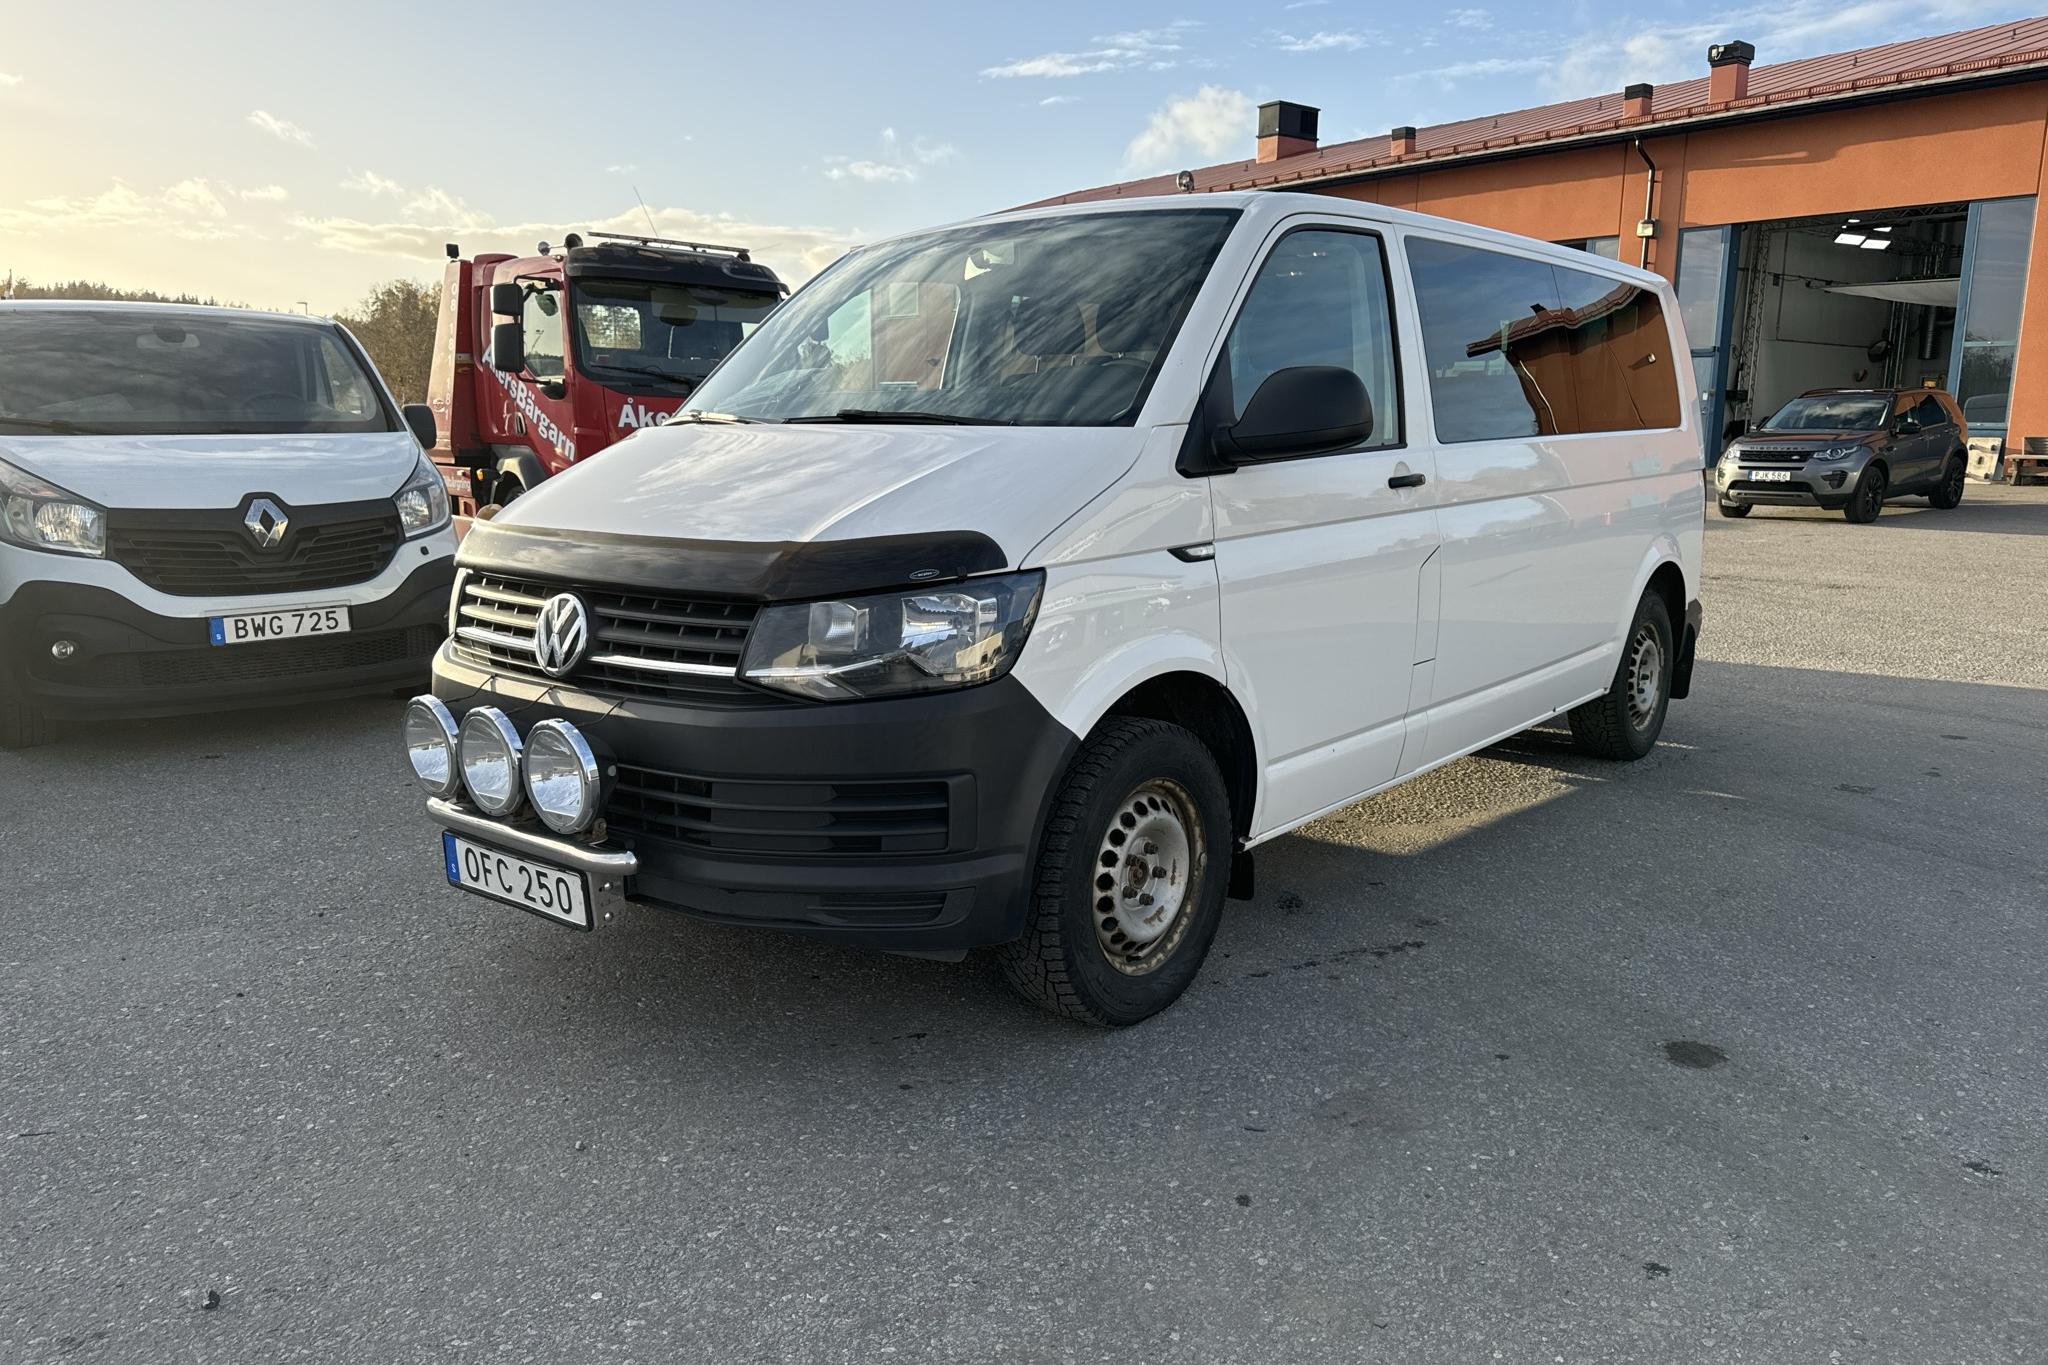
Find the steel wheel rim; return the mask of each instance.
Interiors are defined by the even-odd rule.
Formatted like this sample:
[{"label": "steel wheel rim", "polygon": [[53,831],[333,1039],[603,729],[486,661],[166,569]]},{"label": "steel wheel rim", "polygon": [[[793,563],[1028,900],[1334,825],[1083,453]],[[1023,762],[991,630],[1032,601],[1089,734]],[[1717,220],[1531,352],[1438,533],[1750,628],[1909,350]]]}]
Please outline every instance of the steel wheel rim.
[{"label": "steel wheel rim", "polygon": [[1663,654],[1661,642],[1653,626],[1646,623],[1640,627],[1631,643],[1626,678],[1627,703],[1630,722],[1639,731],[1646,728],[1654,717],[1661,697]]},{"label": "steel wheel rim", "polygon": [[1186,934],[1207,856],[1193,797],[1179,784],[1166,779],[1151,779],[1139,785],[1120,802],[1098,841],[1092,888],[1092,915],[1098,946],[1111,966],[1128,975],[1145,975],[1168,959]]}]

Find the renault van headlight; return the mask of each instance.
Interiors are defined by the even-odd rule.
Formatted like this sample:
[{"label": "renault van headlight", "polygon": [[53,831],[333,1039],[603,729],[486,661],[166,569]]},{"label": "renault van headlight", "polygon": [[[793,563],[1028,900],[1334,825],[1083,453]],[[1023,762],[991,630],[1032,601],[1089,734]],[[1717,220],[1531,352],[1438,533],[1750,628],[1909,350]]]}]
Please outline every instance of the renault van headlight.
[{"label": "renault van headlight", "polygon": [[1025,643],[1038,607],[1045,576],[1038,571],[969,579],[958,583],[880,595],[768,607],[756,618],[741,667],[741,676],[761,685],[817,700],[872,698],[965,687],[997,679],[1010,670]]},{"label": "renault van headlight", "polygon": [[0,459],[0,540],[36,550],[95,557],[105,557],[105,512],[101,508],[14,465]]},{"label": "renault van headlight", "polygon": [[446,487],[438,467],[422,454],[413,474],[394,498],[405,536],[410,538],[438,529],[449,521],[450,503]]}]

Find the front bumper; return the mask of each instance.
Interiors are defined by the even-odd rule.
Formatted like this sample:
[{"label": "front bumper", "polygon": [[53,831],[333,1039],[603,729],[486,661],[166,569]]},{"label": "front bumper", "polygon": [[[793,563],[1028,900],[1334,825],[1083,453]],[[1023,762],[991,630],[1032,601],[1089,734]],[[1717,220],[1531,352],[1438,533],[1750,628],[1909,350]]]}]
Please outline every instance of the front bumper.
[{"label": "front bumper", "polygon": [[458,717],[479,705],[497,705],[523,735],[542,718],[567,718],[589,739],[607,776],[603,835],[592,843],[562,839],[534,825],[491,821],[460,803],[438,803],[429,811],[439,823],[507,851],[571,866],[624,856],[633,865],[611,862],[626,900],[718,922],[784,929],[847,944],[904,952],[945,953],[1007,941],[1022,933],[1026,893],[1047,800],[1078,743],[1013,676],[962,691],[867,702],[732,707],[612,699],[472,668],[443,649],[434,662],[434,692]]},{"label": "front bumper", "polygon": [[[1840,509],[1850,501],[1860,476],[1860,464],[1845,462],[1809,462],[1805,465],[1753,464],[1717,466],[1715,474],[1716,493],[1723,502],[1764,506],[1801,506]],[[1789,481],[1759,481],[1755,475],[1764,472],[1791,474]]]},{"label": "front bumper", "polygon": [[[434,651],[445,637],[454,561],[444,553],[423,562],[378,599],[350,603],[352,629],[346,634],[234,646],[212,646],[205,616],[161,615],[110,588],[90,583],[40,580],[22,583],[0,608],[0,685],[13,689],[55,714],[148,717],[296,702],[416,686],[427,674]],[[74,652],[61,662],[52,656],[51,645],[70,640]],[[350,589],[332,595],[345,601]]]}]

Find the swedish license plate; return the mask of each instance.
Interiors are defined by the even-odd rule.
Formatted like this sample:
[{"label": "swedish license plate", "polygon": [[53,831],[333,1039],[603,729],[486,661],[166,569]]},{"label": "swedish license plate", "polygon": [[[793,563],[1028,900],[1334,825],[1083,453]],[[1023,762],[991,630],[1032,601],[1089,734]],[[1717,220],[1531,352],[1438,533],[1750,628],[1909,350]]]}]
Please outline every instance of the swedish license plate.
[{"label": "swedish license plate", "polygon": [[328,606],[215,616],[208,618],[210,640],[215,647],[349,632],[351,628],[350,609],[345,606]]},{"label": "swedish license plate", "polygon": [[583,874],[520,857],[444,832],[443,849],[447,879],[452,886],[511,905],[580,930],[592,929],[587,878]]},{"label": "swedish license plate", "polygon": [[1755,470],[1747,472],[1747,477],[1756,482],[1770,482],[1789,483],[1792,479],[1792,471],[1784,470]]}]

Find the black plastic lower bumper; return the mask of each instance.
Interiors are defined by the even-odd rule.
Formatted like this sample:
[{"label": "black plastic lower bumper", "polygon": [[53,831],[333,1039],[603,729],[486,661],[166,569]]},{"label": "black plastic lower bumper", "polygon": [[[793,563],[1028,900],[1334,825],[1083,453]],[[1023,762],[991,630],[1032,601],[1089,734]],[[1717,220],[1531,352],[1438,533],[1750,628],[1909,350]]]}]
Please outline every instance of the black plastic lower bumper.
[{"label": "black plastic lower bumper", "polygon": [[608,772],[604,843],[634,852],[640,867],[623,888],[627,899],[721,922],[780,928],[851,944],[908,952],[945,953],[1014,939],[1022,930],[1025,895],[1046,803],[1077,742],[1014,677],[952,693],[866,702],[723,707],[611,700],[474,669],[443,651],[435,662],[435,692],[459,717],[480,704],[501,707],[522,734],[544,717],[565,717],[588,737]]},{"label": "black plastic lower bumper", "polygon": [[[0,609],[0,686],[11,687],[55,714],[150,717],[298,702],[421,685],[426,680],[434,651],[445,637],[453,561],[443,556],[422,564],[387,598],[350,606],[351,630],[345,634],[230,646],[213,646],[205,619],[160,616],[105,588],[61,582],[26,582]],[[72,643],[70,656],[59,661],[50,649],[58,640]]]}]

